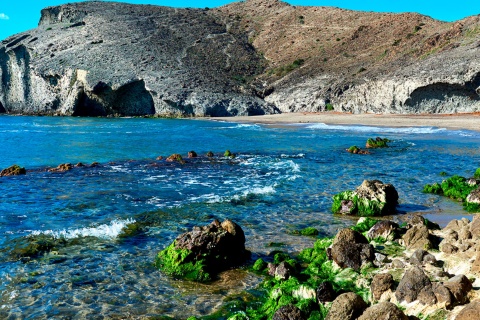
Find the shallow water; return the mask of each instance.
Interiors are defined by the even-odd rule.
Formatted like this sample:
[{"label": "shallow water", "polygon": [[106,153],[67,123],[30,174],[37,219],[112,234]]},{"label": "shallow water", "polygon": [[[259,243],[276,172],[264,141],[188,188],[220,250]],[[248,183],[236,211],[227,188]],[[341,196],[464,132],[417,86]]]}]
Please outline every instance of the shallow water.
[{"label": "shallow water", "polygon": [[[67,118],[1,116],[0,121],[1,146],[0,169],[16,163],[29,169],[27,176],[0,178],[0,244],[3,249],[0,253],[0,318],[139,318],[149,315],[166,315],[181,319],[194,315],[205,315],[215,310],[227,295],[254,287],[262,280],[244,270],[233,270],[223,273],[218,281],[204,285],[169,279],[152,266],[156,253],[167,245],[179,234],[198,224],[207,224],[214,218],[229,218],[241,225],[246,234],[248,248],[253,251],[253,258],[265,255],[276,249],[268,246],[270,242],[283,243],[282,250],[296,252],[313,243],[314,239],[291,235],[289,231],[309,226],[318,228],[322,235],[332,235],[341,227],[355,223],[353,219],[333,216],[330,212],[331,198],[335,193],[358,186],[365,179],[378,179],[395,186],[400,194],[399,218],[417,211],[442,224],[454,217],[470,217],[457,202],[420,192],[424,184],[442,180],[440,172],[470,176],[480,164],[480,132],[452,131],[435,128],[386,128],[359,126],[331,126],[322,124],[274,125],[237,124],[196,120]],[[38,233],[79,240],[77,245],[68,246],[60,252],[26,262],[13,261],[7,253],[16,239]],[[157,218],[145,234],[126,239],[116,237],[124,226],[144,214],[154,212]],[[352,145],[363,146],[368,137],[384,136],[392,140],[391,148],[374,151],[367,156],[349,154],[344,150]],[[211,149],[217,156],[212,160],[202,157],[180,165],[154,159],[174,153],[187,154],[191,149],[202,155]],[[67,162],[91,163],[98,161],[100,166],[79,168],[63,173],[45,172],[45,168]],[[227,148],[238,156],[232,160],[221,156]]]}]

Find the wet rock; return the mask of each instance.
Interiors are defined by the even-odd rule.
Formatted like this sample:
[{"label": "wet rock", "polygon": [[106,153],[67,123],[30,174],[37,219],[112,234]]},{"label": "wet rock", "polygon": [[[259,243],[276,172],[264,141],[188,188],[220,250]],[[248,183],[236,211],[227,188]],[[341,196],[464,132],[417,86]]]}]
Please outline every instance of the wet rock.
[{"label": "wet rock", "polygon": [[164,159],[163,156],[159,156],[155,159],[158,160],[159,160],[159,161]]},{"label": "wet rock", "polygon": [[21,175],[25,175],[26,173],[26,172],[25,168],[23,168],[17,165],[13,165],[5,169],[3,169],[0,173],[0,177],[8,176]]},{"label": "wet rock", "polygon": [[61,164],[55,168],[48,169],[49,172],[65,172],[70,170],[74,168],[75,167],[71,164],[69,163],[63,163],[65,164]]},{"label": "wet rock", "polygon": [[166,273],[173,276],[196,281],[209,281],[213,279],[217,273],[230,267],[239,265],[245,261],[248,257],[249,253],[245,248],[245,237],[243,231],[240,226],[231,221],[227,220],[220,224],[219,220],[214,220],[211,224],[203,227],[194,227],[192,231],[184,233],[176,238],[172,244],[162,251],[158,253],[156,260],[156,265]]},{"label": "wet rock", "polygon": [[183,163],[184,161],[181,155],[179,154],[173,154],[166,158],[167,163],[168,162],[178,162]]},{"label": "wet rock", "polygon": [[432,290],[435,295],[437,302],[446,308],[450,308],[451,305],[452,307],[453,301],[453,297],[451,293],[443,284],[437,282],[433,282],[435,283],[432,283]]},{"label": "wet rock", "polygon": [[384,203],[387,209],[394,209],[398,202],[398,194],[395,188],[390,184],[385,184],[381,181],[377,180],[364,180],[363,182],[355,191],[358,197],[370,200],[375,200],[381,203]]},{"label": "wet rock", "polygon": [[470,320],[479,319],[480,311],[480,301],[477,301],[470,303],[463,309],[459,312],[455,319],[456,320]]},{"label": "wet rock", "polygon": [[384,220],[377,222],[368,232],[367,237],[370,239],[381,239],[385,241],[389,240],[393,241],[396,237],[397,230],[399,226],[395,223],[391,221],[385,220]]},{"label": "wet rock", "polygon": [[466,201],[469,203],[480,204],[480,188],[478,188],[474,190],[470,192],[471,193],[467,196]]},{"label": "wet rock", "polygon": [[291,305],[287,305],[282,307],[281,307],[277,310],[273,316],[272,320],[305,320],[307,319],[304,315],[300,309],[295,306]]},{"label": "wet rock", "polygon": [[196,152],[194,151],[189,151],[188,154],[188,158],[196,158],[198,156]]},{"label": "wet rock", "polygon": [[357,320],[409,320],[409,318],[394,304],[390,302],[381,302],[366,309],[362,315]]},{"label": "wet rock", "polygon": [[426,251],[421,249],[417,249],[412,255],[410,258],[410,263],[422,266],[425,263],[429,263],[433,265],[437,263],[437,261],[435,257],[431,254],[430,254]]},{"label": "wet rock", "polygon": [[75,167],[85,167],[85,164],[84,164],[80,162],[76,164]]},{"label": "wet rock", "polygon": [[345,268],[349,267],[359,271],[363,263],[374,260],[374,251],[373,246],[369,244],[367,239],[363,235],[356,231],[354,231],[349,228],[345,228],[338,232],[331,248],[331,257],[340,267]]},{"label": "wet rock", "polygon": [[233,155],[230,150],[226,150],[224,153],[224,157],[232,157]]},{"label": "wet rock", "polygon": [[388,147],[387,142],[391,142],[390,141],[389,139],[377,137],[376,139],[369,138],[366,143],[366,148],[384,148]]},{"label": "wet rock", "polygon": [[356,146],[351,146],[350,148],[346,149],[347,152],[355,154],[370,154],[370,152],[361,149]]},{"label": "wet rock", "polygon": [[387,291],[393,288],[394,283],[393,276],[389,273],[380,273],[382,274],[377,274],[373,277],[371,285],[371,290],[373,297],[375,300],[379,300],[382,294]]},{"label": "wet rock", "polygon": [[472,289],[472,285],[468,278],[464,275],[457,275],[447,281],[443,284],[452,294],[456,301],[461,304],[464,304],[468,302],[468,292]]},{"label": "wet rock", "polygon": [[367,305],[361,297],[356,294],[352,292],[348,292],[340,295],[334,300],[327,316],[324,320],[350,320],[357,319],[364,311],[367,307]]},{"label": "wet rock", "polygon": [[417,224],[408,230],[402,238],[404,242],[405,247],[409,249],[428,249],[432,248],[432,244],[428,230],[426,226]]},{"label": "wet rock", "polygon": [[337,295],[331,283],[329,282],[324,282],[320,283],[316,290],[316,296],[318,303],[332,302],[335,299]]},{"label": "wet rock", "polygon": [[275,269],[275,273],[274,275],[277,280],[285,280],[289,279],[294,272],[294,268],[288,263],[284,261],[281,261]]},{"label": "wet rock", "polygon": [[397,288],[395,294],[396,297],[399,302],[404,301],[409,303],[415,301],[418,297],[420,293],[424,288],[428,287],[431,289],[432,286],[430,281],[421,268],[415,266],[410,269],[406,271]]},{"label": "wet rock", "polygon": [[214,155],[212,151],[208,151],[210,152],[207,152],[206,156],[210,158],[214,157]]}]

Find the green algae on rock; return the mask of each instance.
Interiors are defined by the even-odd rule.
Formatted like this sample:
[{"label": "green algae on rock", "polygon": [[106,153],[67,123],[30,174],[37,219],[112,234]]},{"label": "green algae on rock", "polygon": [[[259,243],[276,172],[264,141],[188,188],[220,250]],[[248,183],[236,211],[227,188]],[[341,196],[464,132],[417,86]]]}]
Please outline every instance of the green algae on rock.
[{"label": "green algae on rock", "polygon": [[7,168],[0,171],[0,177],[7,176],[21,175],[25,175],[26,173],[26,169],[19,166],[15,164]]},{"label": "green algae on rock", "polygon": [[332,212],[336,214],[342,214],[364,216],[381,216],[393,213],[398,202],[398,194],[393,185],[384,183],[378,180],[366,180],[354,191],[345,191],[335,195],[333,198]]},{"label": "green algae on rock", "polygon": [[384,138],[377,137],[376,139],[369,138],[366,143],[366,148],[384,148],[388,147],[387,142],[390,142],[391,140]]},{"label": "green algae on rock", "polygon": [[213,280],[218,272],[225,270],[231,267],[240,265],[249,257],[249,253],[245,248],[245,237],[243,231],[240,226],[227,219],[221,223],[216,219],[209,225],[202,227],[194,227],[192,231],[184,233],[176,238],[175,241],[157,255],[155,264],[160,269],[167,274],[177,278],[201,282],[205,282]]}]

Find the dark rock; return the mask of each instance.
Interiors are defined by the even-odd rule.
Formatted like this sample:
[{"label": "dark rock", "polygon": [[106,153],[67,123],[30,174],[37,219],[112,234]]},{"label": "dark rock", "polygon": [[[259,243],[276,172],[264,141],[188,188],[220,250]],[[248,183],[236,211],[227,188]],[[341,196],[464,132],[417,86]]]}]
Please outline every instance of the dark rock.
[{"label": "dark rock", "polygon": [[409,318],[394,304],[390,302],[381,302],[366,309],[362,315],[357,320],[409,320]]},{"label": "dark rock", "polygon": [[283,261],[279,263],[275,270],[275,278],[278,280],[286,280],[290,278],[290,277],[294,272],[294,268],[288,263],[284,261]]},{"label": "dark rock", "polygon": [[21,175],[25,175],[26,173],[26,172],[25,168],[23,168],[17,165],[14,165],[12,166],[2,170],[0,173],[0,177],[7,176]]},{"label": "dark rock", "polygon": [[307,319],[304,315],[300,309],[295,306],[291,305],[285,305],[287,306],[280,307],[274,314],[272,320],[305,320]]},{"label": "dark rock", "polygon": [[479,301],[475,301],[470,303],[463,309],[459,312],[455,319],[456,320],[475,320],[480,319],[480,303]]},{"label": "dark rock", "polygon": [[451,305],[452,307],[453,301],[453,297],[451,293],[444,285],[437,282],[433,282],[435,283],[432,283],[432,290],[437,300],[437,303],[444,305],[446,308],[450,308]]},{"label": "dark rock", "polygon": [[410,262],[413,264],[420,265],[420,266],[424,264],[425,263],[436,264],[437,262],[436,258],[431,254],[430,254],[426,251],[421,249],[417,249],[412,255],[410,258]]},{"label": "dark rock", "polygon": [[432,244],[428,230],[426,226],[417,224],[415,225],[406,232],[402,239],[403,239],[405,246],[409,249],[424,249],[426,250],[432,248]]},{"label": "dark rock", "polygon": [[86,166],[82,163],[80,162],[76,164],[75,167],[84,167]]},{"label": "dark rock", "polygon": [[456,301],[461,304],[464,304],[468,302],[468,292],[472,289],[472,285],[468,278],[464,275],[457,275],[447,281],[443,284],[452,294]]},{"label": "dark rock", "polygon": [[198,156],[196,152],[194,151],[189,151],[188,154],[188,158],[196,158]]},{"label": "dark rock", "polygon": [[317,300],[320,303],[331,302],[335,299],[337,295],[331,283],[329,282],[323,282],[321,283],[320,283],[316,290],[316,294]]},{"label": "dark rock", "polygon": [[367,307],[367,305],[361,297],[356,294],[352,292],[348,292],[340,295],[334,300],[328,314],[324,320],[353,320],[358,318],[364,311]]},{"label": "dark rock", "polygon": [[393,276],[389,273],[380,273],[382,274],[377,274],[373,277],[371,285],[371,290],[373,297],[375,300],[379,300],[382,294],[387,291],[393,288],[394,283]]},{"label": "dark rock", "polygon": [[173,154],[166,158],[167,163],[168,162],[180,162],[180,163],[184,162],[183,157],[179,154]]},{"label": "dark rock", "polygon": [[433,287],[431,286],[427,286],[423,288],[422,289],[419,293],[417,298],[419,301],[421,303],[425,305],[433,305],[437,303],[437,300],[435,295],[433,291]]},{"label": "dark rock", "polygon": [[399,302],[404,301],[409,303],[415,301],[418,297],[420,293],[424,288],[428,287],[431,289],[432,285],[429,279],[425,274],[421,268],[415,266],[410,269],[406,271],[397,288],[395,294],[396,297]]},{"label": "dark rock", "polygon": [[203,227],[194,227],[192,231],[183,234],[177,237],[172,244],[157,255],[156,265],[166,273],[174,276],[197,281],[208,281],[214,278],[215,274],[230,267],[238,265],[244,262],[248,258],[249,253],[245,248],[245,238],[242,228],[230,220],[225,220],[221,225],[218,220],[214,220],[211,224]]},{"label": "dark rock", "polygon": [[355,270],[360,270],[362,264],[368,261],[373,261],[374,257],[374,250],[372,245],[368,244],[368,240],[363,235],[356,231],[354,231],[349,228],[345,228],[338,232],[331,248],[331,257],[340,267],[345,268],[349,267]]},{"label": "dark rock", "polygon": [[396,232],[399,226],[395,223],[391,221],[385,220],[384,220],[377,222],[368,232],[367,237],[370,239],[375,239],[379,238],[384,240],[388,240],[393,241],[396,237]]},{"label": "dark rock", "polygon": [[214,157],[214,155],[212,151],[208,151],[210,152],[207,152],[206,156],[210,158]]}]

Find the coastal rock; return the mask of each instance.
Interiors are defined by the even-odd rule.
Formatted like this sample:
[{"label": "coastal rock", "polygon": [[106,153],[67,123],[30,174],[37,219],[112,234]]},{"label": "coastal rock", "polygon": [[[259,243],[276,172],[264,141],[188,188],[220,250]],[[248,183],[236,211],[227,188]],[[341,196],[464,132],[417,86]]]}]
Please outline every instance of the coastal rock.
[{"label": "coastal rock", "polygon": [[349,228],[346,228],[339,231],[335,237],[331,250],[331,254],[332,258],[340,267],[345,268],[349,267],[355,270],[359,271],[362,265],[366,262],[374,260],[374,251],[373,246],[369,244],[367,239],[363,235],[356,231],[354,231]]},{"label": "coastal rock", "polygon": [[75,167],[71,164],[69,163],[63,163],[65,164],[61,164],[55,168],[48,169],[49,172],[65,172],[70,170],[74,168]]},{"label": "coastal rock", "polygon": [[291,305],[285,305],[287,306],[280,307],[274,314],[272,320],[305,320],[307,319],[304,315],[300,309],[295,306]]},{"label": "coastal rock", "polygon": [[433,282],[435,283],[432,283],[432,290],[436,298],[437,302],[441,305],[446,308],[450,308],[452,306],[453,302],[453,297],[451,293],[443,284],[437,282]]},{"label": "coastal rock", "polygon": [[426,251],[421,249],[417,249],[410,257],[410,263],[415,264],[420,266],[424,264],[425,263],[429,263],[433,265],[437,263],[437,261],[435,257],[431,254]]},{"label": "coastal rock", "polygon": [[409,318],[394,304],[390,302],[381,302],[366,309],[362,315],[357,319],[360,320],[401,320],[408,320]]},{"label": "coastal rock", "polygon": [[183,157],[179,154],[173,154],[166,158],[167,163],[168,162],[180,162],[180,163],[184,162]]},{"label": "coastal rock", "polygon": [[409,249],[428,249],[432,248],[432,241],[431,243],[429,232],[426,226],[422,225],[415,225],[408,230],[402,238],[406,247]]},{"label": "coastal rock", "polygon": [[198,156],[196,152],[194,151],[189,151],[188,154],[188,158],[196,158]]},{"label": "coastal rock", "polygon": [[476,254],[474,262],[472,264],[470,271],[475,274],[480,276],[480,252],[479,250]]},{"label": "coastal rock", "polygon": [[474,190],[470,192],[471,193],[467,196],[466,201],[469,203],[480,204],[480,188],[478,188]]},{"label": "coastal rock", "polygon": [[286,280],[290,278],[294,271],[294,268],[288,263],[284,261],[281,261],[275,269],[274,275],[277,280]]},{"label": "coastal rock", "polygon": [[363,299],[359,296],[352,292],[348,292],[340,295],[334,300],[331,307],[325,320],[353,320],[358,318],[364,311],[367,307],[367,305]]},{"label": "coastal rock", "polygon": [[464,275],[458,275],[443,283],[443,284],[452,294],[455,300],[460,304],[464,304],[468,302],[468,292],[472,289],[472,285],[468,278]]},{"label": "coastal rock", "polygon": [[422,290],[427,290],[432,288],[432,284],[421,268],[415,266],[410,269],[406,271],[399,284],[396,290],[395,295],[399,302],[404,301],[410,303],[416,300],[420,294]]},{"label": "coastal rock", "polygon": [[456,320],[469,320],[478,319],[480,314],[480,301],[476,301],[470,303],[464,308],[459,312],[455,319]]},{"label": "coastal rock", "polygon": [[21,175],[25,175],[26,173],[26,172],[25,168],[23,168],[17,165],[13,165],[5,169],[3,169],[0,173],[0,177],[7,176]]},{"label": "coastal rock", "polygon": [[332,302],[335,299],[337,295],[331,283],[329,282],[324,282],[320,283],[316,290],[316,296],[318,303]]},{"label": "coastal rock", "polygon": [[394,284],[393,276],[391,274],[387,273],[381,273],[375,275],[372,280],[371,286],[371,290],[373,297],[375,300],[379,300],[383,293],[393,288]]},{"label": "coastal rock", "polygon": [[[236,224],[228,219],[221,224],[218,220],[214,220],[211,224],[203,227],[194,227],[192,231],[183,234],[177,237],[175,241],[169,246],[158,254],[156,260],[156,265],[166,273],[173,276],[196,281],[209,281],[213,279],[218,272],[243,263],[250,253],[245,249],[245,238],[243,230]],[[222,228],[223,224],[227,228]]]},{"label": "coastal rock", "polygon": [[377,239],[379,238],[384,240],[387,241],[387,240],[392,241],[396,238],[397,234],[397,229],[399,228],[398,224],[395,223],[391,221],[385,220],[383,220],[378,222],[368,231],[367,236],[370,239]]},{"label": "coastal rock", "polygon": [[395,207],[398,202],[398,194],[395,188],[390,184],[385,184],[381,181],[377,180],[364,180],[362,184],[355,190],[356,194],[361,198],[364,198],[370,200],[375,200],[382,203],[385,203],[385,206]]},{"label": "coastal rock", "polygon": [[475,239],[480,239],[480,217],[479,215],[475,215],[473,218],[471,223],[470,224],[470,231],[472,235]]}]

